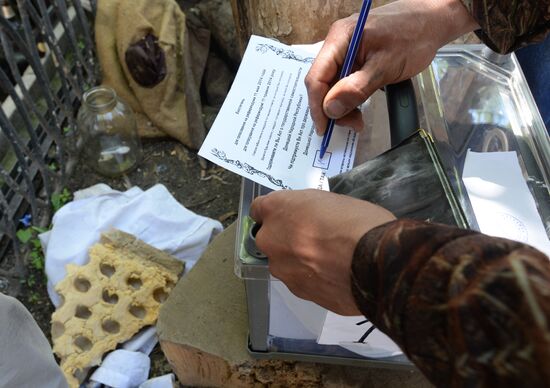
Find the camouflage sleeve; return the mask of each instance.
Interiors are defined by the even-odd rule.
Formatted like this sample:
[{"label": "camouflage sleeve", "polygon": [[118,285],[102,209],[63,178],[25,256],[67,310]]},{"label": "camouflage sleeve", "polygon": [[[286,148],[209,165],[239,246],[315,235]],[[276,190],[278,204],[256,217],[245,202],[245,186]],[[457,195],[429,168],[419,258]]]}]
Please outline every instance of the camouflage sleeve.
[{"label": "camouflage sleeve", "polygon": [[550,30],[550,0],[461,0],[482,28],[476,33],[486,44],[494,50],[501,53],[507,53],[515,50],[526,44],[542,40]]},{"label": "camouflage sleeve", "polygon": [[437,386],[498,386],[507,387],[524,386],[533,387],[546,386],[550,379],[550,262],[544,254],[526,245],[508,240],[490,237],[473,231],[410,220],[397,220],[374,229],[363,237],[356,248],[352,265],[352,290],[359,308],[377,327],[388,335],[398,344],[413,363]]}]

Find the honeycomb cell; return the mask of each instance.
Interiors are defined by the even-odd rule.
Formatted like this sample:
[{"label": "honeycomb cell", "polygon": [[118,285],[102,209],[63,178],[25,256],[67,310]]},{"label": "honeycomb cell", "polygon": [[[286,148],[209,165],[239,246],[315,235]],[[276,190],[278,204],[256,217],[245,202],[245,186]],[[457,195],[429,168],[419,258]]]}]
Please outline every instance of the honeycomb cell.
[{"label": "honeycomb cell", "polygon": [[74,339],[74,345],[78,348],[83,351],[87,351],[91,349],[92,348],[92,344],[90,340],[90,339],[82,335],[79,336]]},{"label": "honeycomb cell", "polygon": [[102,300],[109,304],[114,304],[118,303],[118,295],[114,292],[111,291],[107,289],[104,289],[102,293]]},{"label": "honeycomb cell", "polygon": [[166,279],[166,288],[171,289],[173,289],[175,287],[175,283],[172,281],[168,279]]},{"label": "honeycomb cell", "polygon": [[153,293],[153,297],[158,303],[162,303],[167,299],[168,295],[164,288],[156,288]]},{"label": "honeycomb cell", "polygon": [[73,372],[74,379],[75,378],[81,383],[86,379],[87,375],[87,370],[77,369]]},{"label": "honeycomb cell", "polygon": [[146,311],[144,307],[140,305],[131,305],[129,309],[130,314],[139,319],[143,319],[146,315]]},{"label": "honeycomb cell", "polygon": [[63,323],[57,321],[53,321],[55,322],[52,322],[51,331],[52,338],[55,339],[59,337],[64,334],[65,330],[65,327]]},{"label": "honeycomb cell", "polygon": [[139,274],[132,274],[128,277],[127,282],[127,284],[132,288],[136,290],[139,290],[143,284],[141,279],[139,276]]},{"label": "honeycomb cell", "polygon": [[75,312],[75,316],[78,318],[84,319],[88,319],[91,315],[92,314],[90,310],[87,306],[82,305],[78,305],[76,308]]},{"label": "honeycomb cell", "polygon": [[117,334],[120,330],[120,324],[116,321],[112,319],[107,319],[102,322],[102,329],[106,332],[112,334]]},{"label": "honeycomb cell", "polygon": [[85,293],[90,289],[91,285],[90,281],[87,279],[81,276],[80,276],[75,279],[73,284],[74,284],[75,289],[80,292]]},{"label": "honeycomb cell", "polygon": [[101,263],[100,266],[100,272],[108,278],[112,277],[116,271],[115,267],[113,265],[106,263]]}]

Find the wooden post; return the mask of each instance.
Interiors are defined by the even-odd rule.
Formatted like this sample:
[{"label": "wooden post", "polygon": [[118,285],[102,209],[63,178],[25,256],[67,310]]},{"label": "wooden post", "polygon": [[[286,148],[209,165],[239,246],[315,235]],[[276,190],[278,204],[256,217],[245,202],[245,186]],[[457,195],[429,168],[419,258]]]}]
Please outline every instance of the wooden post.
[{"label": "wooden post", "polygon": [[[333,22],[337,20],[358,12],[361,6],[362,0],[235,0],[231,0],[233,12],[241,53],[243,52],[250,35],[254,34],[274,38],[287,44],[306,43],[313,43],[323,40]],[[388,3],[394,0],[373,0],[373,7],[379,6]]]}]

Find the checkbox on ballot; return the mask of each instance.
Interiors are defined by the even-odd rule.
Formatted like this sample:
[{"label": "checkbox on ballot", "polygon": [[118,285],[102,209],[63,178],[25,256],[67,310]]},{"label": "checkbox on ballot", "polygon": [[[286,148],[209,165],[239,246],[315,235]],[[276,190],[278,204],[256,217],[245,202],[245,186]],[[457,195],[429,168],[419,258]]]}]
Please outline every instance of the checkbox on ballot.
[{"label": "checkbox on ballot", "polygon": [[316,153],[315,159],[313,165],[313,167],[322,169],[327,170],[329,167],[332,154],[331,152],[325,152],[325,154],[323,158],[321,160],[320,155],[320,150],[317,150]]}]

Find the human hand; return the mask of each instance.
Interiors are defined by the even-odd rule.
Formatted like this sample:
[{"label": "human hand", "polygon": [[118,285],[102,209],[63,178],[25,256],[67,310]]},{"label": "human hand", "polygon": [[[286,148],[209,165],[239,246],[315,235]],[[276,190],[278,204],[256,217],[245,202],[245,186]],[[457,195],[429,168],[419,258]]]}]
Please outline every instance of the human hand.
[{"label": "human hand", "polygon": [[254,220],[262,225],[256,236],[256,243],[259,249],[268,256],[270,273],[286,284],[293,294],[301,298],[312,301],[330,310],[342,315],[360,315],[351,291],[351,264],[355,247],[362,236],[372,228],[395,219],[392,213],[374,204],[342,195],[316,190],[304,190],[300,191],[279,191],[255,198],[249,213]]},{"label": "human hand", "polygon": [[362,116],[357,107],[379,88],[410,78],[419,73],[431,63],[438,48],[462,35],[479,27],[460,0],[400,0],[381,7],[372,9],[366,23],[354,66],[354,72],[340,81],[336,82],[346,54],[349,43],[358,18],[357,14],[335,22],[332,26],[319,53],[305,79],[311,114],[318,134],[322,135],[326,129],[328,117],[337,119],[336,124],[352,127],[359,131],[363,128]]}]

